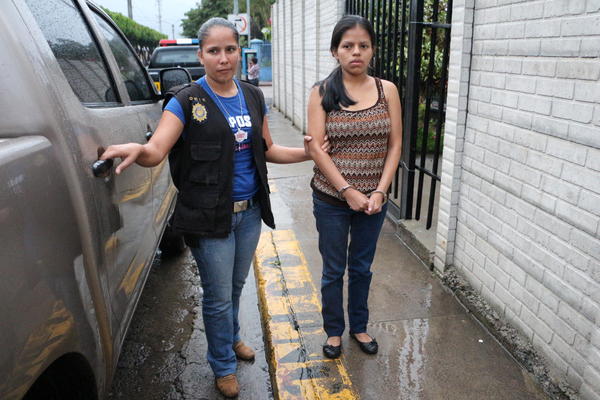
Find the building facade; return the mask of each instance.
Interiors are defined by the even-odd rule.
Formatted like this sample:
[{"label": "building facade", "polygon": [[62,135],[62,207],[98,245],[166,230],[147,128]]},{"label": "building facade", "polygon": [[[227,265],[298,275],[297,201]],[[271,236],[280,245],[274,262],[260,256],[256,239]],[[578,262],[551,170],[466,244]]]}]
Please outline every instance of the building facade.
[{"label": "building facade", "polygon": [[454,3],[442,184],[436,246],[435,266],[440,271],[452,264],[497,312],[520,331],[548,361],[554,373],[567,381],[585,399],[600,399],[600,2],[579,0],[510,1],[502,0],[461,0]]},{"label": "building facade", "polygon": [[[442,276],[449,266],[454,268],[501,317],[523,335],[545,359],[554,379],[568,383],[584,399],[600,399],[600,0],[454,0],[452,7],[451,46],[445,126],[434,262],[435,270]],[[333,25],[344,12],[344,1],[279,0],[273,7],[273,25],[274,105],[304,131],[306,126],[306,101],[310,87],[328,74],[335,65],[328,48]]]},{"label": "building facade", "polygon": [[306,125],[306,109],[309,92],[314,84],[328,75],[336,65],[335,59],[331,55],[329,48],[331,35],[334,25],[344,13],[345,2],[341,0],[304,0],[300,1],[286,0],[279,0],[272,6],[273,58],[273,105],[285,114],[298,127],[304,132]]}]

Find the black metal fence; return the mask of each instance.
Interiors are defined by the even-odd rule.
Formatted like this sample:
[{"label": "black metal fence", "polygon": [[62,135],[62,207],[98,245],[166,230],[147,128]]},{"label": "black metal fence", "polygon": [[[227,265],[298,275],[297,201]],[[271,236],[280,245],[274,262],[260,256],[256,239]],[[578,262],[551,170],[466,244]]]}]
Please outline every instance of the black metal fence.
[{"label": "black metal fence", "polygon": [[[442,151],[450,40],[450,28],[452,0],[346,0],[346,13],[361,15],[370,20],[376,32],[377,49],[374,61],[373,75],[394,82],[398,87],[403,107],[403,123],[404,131],[402,159],[391,189],[390,199],[391,203],[390,211],[396,218],[420,220],[427,201],[427,229],[431,228],[434,217],[437,186],[439,180],[440,158]],[[430,181],[427,195],[425,179]]]}]

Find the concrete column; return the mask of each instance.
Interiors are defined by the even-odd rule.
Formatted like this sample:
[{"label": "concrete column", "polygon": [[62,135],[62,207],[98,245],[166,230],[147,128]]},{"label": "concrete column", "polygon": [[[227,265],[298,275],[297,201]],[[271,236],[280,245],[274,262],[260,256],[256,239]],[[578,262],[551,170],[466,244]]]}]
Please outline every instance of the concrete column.
[{"label": "concrete column", "polygon": [[271,6],[271,18],[272,22],[271,27],[272,31],[271,33],[272,53],[271,57],[272,61],[272,74],[273,96],[273,105],[278,108],[279,101],[279,97],[278,70],[279,62],[278,41],[279,35],[277,34],[278,20],[278,4],[276,3]]},{"label": "concrete column", "polygon": [[474,0],[455,0],[453,7],[447,101],[442,168],[442,177],[440,191],[439,211],[436,244],[434,260],[434,266],[437,272],[442,273],[453,261],[456,231],[463,149],[466,126],[467,109],[470,75],[473,30]]}]

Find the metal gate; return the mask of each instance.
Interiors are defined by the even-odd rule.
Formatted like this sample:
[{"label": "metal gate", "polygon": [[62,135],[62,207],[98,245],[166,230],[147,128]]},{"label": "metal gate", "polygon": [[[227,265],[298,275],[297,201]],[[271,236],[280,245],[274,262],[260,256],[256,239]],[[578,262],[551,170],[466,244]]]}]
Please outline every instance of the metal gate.
[{"label": "metal gate", "polygon": [[[389,212],[397,219],[420,219],[427,201],[427,212],[426,229],[431,228],[434,217],[437,184],[440,180],[439,161],[442,149],[448,70],[452,0],[346,0],[346,13],[360,15],[370,20],[376,33],[376,52],[372,74],[395,83],[399,90],[403,109],[403,152],[401,162],[391,189]],[[425,193],[425,179],[429,179],[429,195]]]}]

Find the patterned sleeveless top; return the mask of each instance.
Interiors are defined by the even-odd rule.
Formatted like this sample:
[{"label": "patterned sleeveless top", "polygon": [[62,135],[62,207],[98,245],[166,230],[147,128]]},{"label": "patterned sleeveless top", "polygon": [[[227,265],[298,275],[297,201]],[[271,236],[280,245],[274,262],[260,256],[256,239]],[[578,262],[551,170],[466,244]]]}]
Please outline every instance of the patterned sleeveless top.
[{"label": "patterned sleeveless top", "polygon": [[[330,156],[338,170],[348,183],[361,192],[367,194],[376,189],[382,173],[387,153],[388,141],[391,130],[391,123],[388,108],[380,78],[375,78],[378,94],[378,99],[376,104],[366,109],[354,111],[344,110],[334,110],[327,113],[325,127],[331,145]],[[314,173],[311,185],[316,195],[325,194],[343,202],[345,202],[315,164]]]}]

